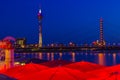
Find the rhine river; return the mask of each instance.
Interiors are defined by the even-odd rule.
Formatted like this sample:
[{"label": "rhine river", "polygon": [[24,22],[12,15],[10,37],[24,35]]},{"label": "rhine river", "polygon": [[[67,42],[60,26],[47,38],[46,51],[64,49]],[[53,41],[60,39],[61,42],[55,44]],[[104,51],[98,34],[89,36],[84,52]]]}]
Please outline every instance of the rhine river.
[{"label": "rhine river", "polygon": [[15,53],[15,59],[17,60],[18,58],[21,59],[19,58],[23,59],[25,58],[30,59],[34,58],[35,59],[46,60],[50,61],[57,60],[65,60],[75,62],[82,61],[86,61],[96,63],[102,65],[108,66],[115,65],[120,63],[120,51],[113,51],[105,52],[107,51],[101,52],[92,52],[85,51],[83,52],[63,52],[49,53]]}]

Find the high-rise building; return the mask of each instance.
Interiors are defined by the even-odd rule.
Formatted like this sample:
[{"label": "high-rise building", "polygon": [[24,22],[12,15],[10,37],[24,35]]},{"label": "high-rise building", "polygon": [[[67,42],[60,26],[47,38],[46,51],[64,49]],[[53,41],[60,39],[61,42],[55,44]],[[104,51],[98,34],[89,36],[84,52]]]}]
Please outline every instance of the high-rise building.
[{"label": "high-rise building", "polygon": [[104,40],[103,27],[103,20],[104,19],[100,18],[100,22],[99,35],[99,40],[93,42],[93,45],[101,47],[105,46],[106,44]]},{"label": "high-rise building", "polygon": [[43,18],[42,13],[41,9],[39,9],[38,16],[39,28],[39,47],[42,47],[42,16]]},{"label": "high-rise building", "polygon": [[104,19],[100,18],[100,37],[99,42],[99,46],[104,46],[105,44],[103,33],[103,20]]},{"label": "high-rise building", "polygon": [[16,38],[15,45],[14,43],[15,47],[24,47],[26,44],[26,39],[24,38]]}]

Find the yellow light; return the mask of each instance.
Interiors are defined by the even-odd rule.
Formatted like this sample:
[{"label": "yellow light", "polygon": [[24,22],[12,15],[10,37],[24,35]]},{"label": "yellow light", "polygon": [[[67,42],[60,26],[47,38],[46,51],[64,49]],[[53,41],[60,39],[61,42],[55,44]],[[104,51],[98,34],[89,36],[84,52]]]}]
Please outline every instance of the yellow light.
[{"label": "yellow light", "polygon": [[20,62],[16,62],[13,64],[18,65],[20,64]]},{"label": "yellow light", "polygon": [[26,64],[25,63],[21,63],[22,66]]},{"label": "yellow light", "polygon": [[75,54],[76,53],[72,52],[72,62],[75,62]]},{"label": "yellow light", "polygon": [[101,65],[105,65],[105,55],[103,53],[99,53],[98,56],[99,64]]}]

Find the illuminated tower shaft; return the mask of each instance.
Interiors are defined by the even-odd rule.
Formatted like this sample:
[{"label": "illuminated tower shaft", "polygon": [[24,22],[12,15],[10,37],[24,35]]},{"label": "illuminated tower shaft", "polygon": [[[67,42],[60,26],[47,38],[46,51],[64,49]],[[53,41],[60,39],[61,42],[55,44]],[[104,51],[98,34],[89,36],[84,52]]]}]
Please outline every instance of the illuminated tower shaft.
[{"label": "illuminated tower shaft", "polygon": [[39,28],[39,47],[42,47],[42,15],[41,10],[40,8],[38,15]]},{"label": "illuminated tower shaft", "polygon": [[14,49],[5,49],[5,65],[6,67],[4,68],[8,69],[13,67],[14,65]]},{"label": "illuminated tower shaft", "polygon": [[99,39],[100,43],[100,46],[104,46],[106,44],[104,44],[103,31],[103,20],[104,19],[100,18],[100,41]]},{"label": "illuminated tower shaft", "polygon": [[5,68],[8,69],[13,67],[14,65],[14,50],[12,46],[12,43],[8,41],[6,41],[6,48],[4,49],[5,53]]}]

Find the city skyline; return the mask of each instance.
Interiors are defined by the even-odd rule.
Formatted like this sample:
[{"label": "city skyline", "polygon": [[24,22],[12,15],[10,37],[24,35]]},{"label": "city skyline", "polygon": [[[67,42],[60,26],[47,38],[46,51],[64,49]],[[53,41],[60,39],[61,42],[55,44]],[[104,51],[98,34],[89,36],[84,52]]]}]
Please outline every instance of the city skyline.
[{"label": "city skyline", "polygon": [[[0,39],[1,39],[7,36],[12,36],[16,38],[20,38],[25,37],[29,43],[38,43],[39,37],[38,32],[39,34],[39,29],[37,15],[39,8],[40,8],[39,5],[41,5],[41,7],[43,14],[43,40],[43,44],[56,43],[66,43],[66,44],[72,41],[73,42],[78,44],[87,43],[91,43],[99,39],[99,21],[100,17],[102,17],[104,22],[103,24],[105,41],[108,43],[113,43],[113,42],[117,43],[120,42],[120,39],[118,35],[120,34],[119,29],[120,24],[119,23],[120,18],[119,11],[119,1],[102,1],[104,0],[98,1],[87,1],[89,0],[81,1],[77,0],[75,1],[69,0],[63,1],[65,0],[58,1],[52,0],[54,1],[47,1],[37,0],[33,2],[32,0],[26,1],[23,0],[19,1],[14,0],[12,1],[1,1],[0,4],[0,11],[1,9],[0,18],[1,16],[0,23],[1,28],[0,33]],[[115,5],[113,4],[114,2],[115,4]]]}]

